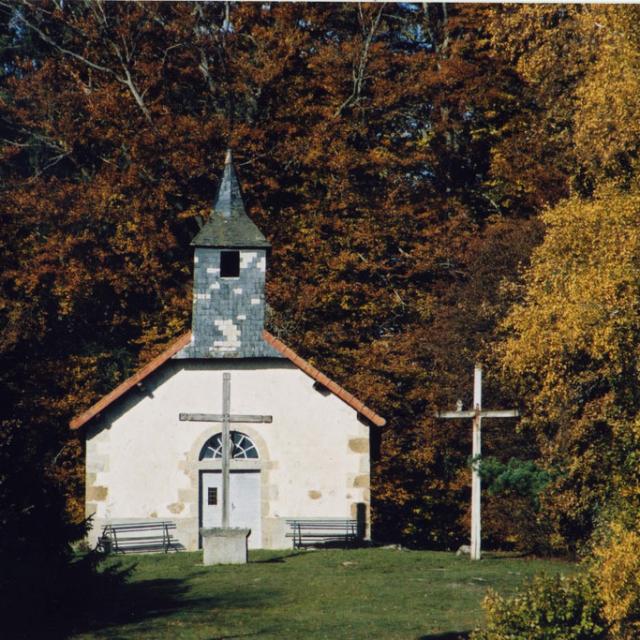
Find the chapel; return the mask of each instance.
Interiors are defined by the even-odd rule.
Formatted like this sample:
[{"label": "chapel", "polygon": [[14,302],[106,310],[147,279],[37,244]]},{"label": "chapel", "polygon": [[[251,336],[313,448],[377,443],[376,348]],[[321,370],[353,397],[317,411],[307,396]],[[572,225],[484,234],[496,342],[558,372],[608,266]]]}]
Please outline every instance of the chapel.
[{"label": "chapel", "polygon": [[214,421],[180,419],[180,415],[222,414],[224,376],[231,414],[269,418],[230,424],[232,446],[229,465],[230,527],[250,528],[249,548],[290,548],[287,522],[297,518],[362,518],[365,536],[369,536],[371,430],[384,425],[385,419],[303,359],[265,329],[265,287],[269,242],[248,215],[229,150],[210,216],[191,243],[194,249],[192,330],[177,338],[165,351],[69,423],[71,429],[83,431],[86,445],[86,515],[93,521],[88,542],[94,547],[105,524],[170,520],[176,524],[176,536],[183,547],[191,551],[201,547],[200,528],[221,526],[221,424]]}]

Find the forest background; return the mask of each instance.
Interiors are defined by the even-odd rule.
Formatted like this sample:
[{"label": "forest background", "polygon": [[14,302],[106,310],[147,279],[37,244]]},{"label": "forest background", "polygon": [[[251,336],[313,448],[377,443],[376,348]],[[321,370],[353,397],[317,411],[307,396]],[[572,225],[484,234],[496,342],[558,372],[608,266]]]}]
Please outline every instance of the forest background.
[{"label": "forest background", "polygon": [[190,242],[211,207],[227,146],[232,146],[250,214],[273,245],[267,287],[270,329],[388,419],[373,479],[376,536],[417,547],[454,548],[468,536],[470,427],[435,420],[434,410],[452,407],[458,397],[469,407],[473,362],[486,363],[486,407],[520,406],[522,421],[489,421],[484,428],[485,477],[484,532],[488,546],[551,553],[577,553],[604,520],[633,517],[640,492],[640,394],[637,383],[640,334],[640,158],[640,9],[636,6],[250,3],[124,3],[0,0],[0,500],[1,556],[6,559],[65,558],[67,543],[83,530],[82,440],[68,430],[68,420],[131,374],[190,326],[192,259]]}]

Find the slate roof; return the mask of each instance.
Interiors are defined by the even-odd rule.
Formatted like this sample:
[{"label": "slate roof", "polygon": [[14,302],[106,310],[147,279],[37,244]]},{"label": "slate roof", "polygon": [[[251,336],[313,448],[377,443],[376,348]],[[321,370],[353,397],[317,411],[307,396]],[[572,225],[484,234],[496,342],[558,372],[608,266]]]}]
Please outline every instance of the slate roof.
[{"label": "slate roof", "polygon": [[247,215],[244,204],[241,189],[233,163],[231,150],[227,150],[223,174],[209,219],[191,242],[191,246],[226,248],[269,248],[270,244],[258,228]]},{"label": "slate roof", "polygon": [[[119,398],[141,382],[170,359],[182,348],[190,342],[192,332],[187,332],[181,336],[162,353],[117,387],[98,401],[88,409],[71,420],[69,425],[72,430],[78,429],[100,414]],[[265,330],[262,338],[277,351],[287,358],[296,366],[315,381],[322,385],[362,416],[375,425],[381,427],[386,424],[386,420],[364,404],[354,396],[303,359],[281,341]]]}]

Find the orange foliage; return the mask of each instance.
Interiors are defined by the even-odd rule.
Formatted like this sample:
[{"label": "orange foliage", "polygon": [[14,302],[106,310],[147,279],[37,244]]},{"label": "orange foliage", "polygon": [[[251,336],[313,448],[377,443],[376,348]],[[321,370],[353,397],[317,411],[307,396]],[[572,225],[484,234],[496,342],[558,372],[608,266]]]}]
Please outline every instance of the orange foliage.
[{"label": "orange foliage", "polygon": [[[233,147],[250,214],[274,246],[268,281],[271,330],[389,419],[374,482],[379,535],[398,536],[415,544],[451,545],[465,537],[469,432],[431,419],[434,409],[470,396],[470,369],[508,301],[499,295],[501,280],[511,280],[539,237],[537,224],[527,218],[549,197],[544,179],[527,188],[526,198],[499,156],[509,144],[529,144],[506,125],[526,116],[527,89],[490,42],[491,7],[269,3],[239,3],[231,9],[232,28],[225,27],[223,3],[24,3],[14,18],[24,36],[21,46],[7,53],[16,71],[1,78],[0,117],[3,170],[0,312],[4,326],[0,346],[10,402],[34,427],[50,435],[52,455],[66,445],[54,464],[56,477],[69,482],[73,513],[78,513],[80,449],[67,441],[65,421],[104,394],[189,325],[192,238],[212,198],[227,143]],[[487,433],[486,446],[519,449],[519,438],[501,424]],[[528,175],[542,169],[547,157],[542,149],[527,162]],[[564,191],[562,168],[553,175],[554,194]]]}]

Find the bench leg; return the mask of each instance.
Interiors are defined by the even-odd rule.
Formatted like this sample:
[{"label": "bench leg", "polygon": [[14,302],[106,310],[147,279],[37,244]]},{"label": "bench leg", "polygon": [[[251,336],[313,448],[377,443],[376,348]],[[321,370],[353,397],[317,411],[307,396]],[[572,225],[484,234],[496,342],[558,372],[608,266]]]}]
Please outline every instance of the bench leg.
[{"label": "bench leg", "polygon": [[117,538],[117,534],[115,530],[113,530],[113,551],[116,553],[121,552],[120,548],[119,547]]}]

